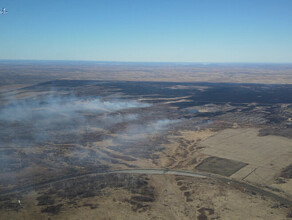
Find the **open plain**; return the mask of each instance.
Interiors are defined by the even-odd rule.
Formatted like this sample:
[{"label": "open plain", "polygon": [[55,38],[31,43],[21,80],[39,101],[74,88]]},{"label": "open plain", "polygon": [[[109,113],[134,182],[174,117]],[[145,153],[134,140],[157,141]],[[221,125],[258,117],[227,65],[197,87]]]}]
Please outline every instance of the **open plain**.
[{"label": "open plain", "polygon": [[289,219],[292,214],[292,95],[291,65],[211,65],[206,65],[135,64],[69,63],[26,62],[14,63],[1,61],[0,66],[0,213],[1,219],[203,219]]}]

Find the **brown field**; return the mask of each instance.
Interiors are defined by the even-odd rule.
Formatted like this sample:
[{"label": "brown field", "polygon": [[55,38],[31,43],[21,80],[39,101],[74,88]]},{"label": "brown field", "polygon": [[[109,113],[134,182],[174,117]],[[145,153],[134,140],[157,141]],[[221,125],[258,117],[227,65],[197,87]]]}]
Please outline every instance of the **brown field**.
[{"label": "brown field", "polygon": [[110,80],[133,81],[151,81],[174,82],[216,82],[251,83],[280,84],[292,84],[292,68],[291,64],[212,64],[208,65],[200,64],[193,64],[151,63],[133,63],[129,64],[117,63],[83,62],[53,62],[55,61],[40,62],[28,61],[10,62],[0,61],[0,76],[1,86],[20,83],[33,84],[40,82],[57,79],[94,80]]},{"label": "brown field", "polygon": [[[290,139],[277,136],[270,136],[258,137],[258,130],[249,128],[250,129],[227,129],[212,137],[202,142],[202,146],[205,146],[203,153],[210,155],[239,161],[248,164],[237,172],[232,175],[231,177],[255,183],[268,185],[274,182],[276,176],[277,178],[283,169],[292,163],[292,143]],[[292,188],[288,191],[292,195]]]},{"label": "brown field", "polygon": [[[292,215],[292,141],[291,136],[292,100],[290,96],[292,79],[292,67],[288,65],[206,65],[111,64],[89,63],[6,63],[2,61],[0,65],[0,219],[199,219],[289,219]],[[191,82],[204,81],[207,83],[180,83],[176,81]],[[253,82],[267,84],[241,84]]]},{"label": "brown field", "polygon": [[[240,185],[230,184],[217,180],[213,180],[167,175],[163,176],[155,175],[140,176],[132,175],[125,175],[121,177],[114,176],[101,178],[100,177],[95,186],[90,183],[97,180],[86,180],[87,184],[86,188],[77,197],[74,185],[78,187],[78,182],[85,182],[81,179],[75,180],[75,184],[71,184],[71,189],[68,188],[64,190],[57,185],[53,185],[48,189],[41,189],[22,195],[21,200],[23,204],[21,208],[17,207],[17,202],[16,198],[12,199],[5,211],[1,213],[2,218],[7,219],[17,219],[22,215],[21,219],[50,219],[54,218],[63,219],[155,219],[229,219],[231,215],[233,219],[284,219],[288,210],[285,206],[280,204],[276,201],[267,199],[263,200],[261,196],[253,192],[247,192]],[[123,184],[118,185],[113,181],[118,181]],[[106,185],[102,185],[106,180]]]}]

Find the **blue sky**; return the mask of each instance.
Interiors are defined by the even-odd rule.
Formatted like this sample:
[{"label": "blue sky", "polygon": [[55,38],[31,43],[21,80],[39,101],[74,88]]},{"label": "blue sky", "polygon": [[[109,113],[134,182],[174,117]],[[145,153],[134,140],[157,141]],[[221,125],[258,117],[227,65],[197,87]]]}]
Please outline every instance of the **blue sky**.
[{"label": "blue sky", "polygon": [[0,59],[28,59],[51,60],[76,60],[170,62],[292,62],[292,0],[164,0],[65,0],[0,0],[0,7],[5,7],[10,12],[5,15],[0,15]]}]

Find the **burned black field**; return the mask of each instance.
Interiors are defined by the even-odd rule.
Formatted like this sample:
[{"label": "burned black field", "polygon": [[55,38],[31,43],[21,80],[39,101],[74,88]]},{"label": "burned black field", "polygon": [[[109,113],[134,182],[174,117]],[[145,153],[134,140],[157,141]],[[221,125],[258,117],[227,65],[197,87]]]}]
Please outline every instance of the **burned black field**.
[{"label": "burned black field", "polygon": [[[97,202],[84,202],[85,200],[104,196],[109,188],[116,190],[125,190],[130,196],[120,201],[131,206],[133,212],[147,212],[157,200],[157,191],[147,175],[103,174],[112,170],[148,168],[167,169],[184,169],[230,176],[249,163],[224,159],[221,167],[206,166],[200,168],[202,161],[209,161],[211,157],[201,154],[200,137],[194,140],[183,137],[183,131],[206,132],[207,136],[226,129],[241,128],[257,128],[261,137],[272,135],[292,139],[292,95],[292,85],[284,85],[215,83],[132,82],[81,80],[55,80],[1,93],[0,114],[0,210],[9,210],[17,212],[26,205],[18,201],[34,190],[37,194],[34,198],[41,213],[55,216],[67,209],[85,207],[96,210],[101,204]],[[291,179],[291,165],[281,173],[287,179]],[[197,213],[208,213],[214,216],[213,208],[204,207]],[[173,151],[169,146],[174,143],[179,144]],[[192,196],[187,194],[188,201],[193,201]]]},{"label": "burned black field", "polygon": [[228,103],[251,103],[266,104],[291,103],[292,97],[287,94],[292,94],[292,89],[291,85],[275,84],[250,84],[228,83],[187,83],[165,82],[135,82],[129,81],[125,82],[82,80],[57,80],[38,84],[37,85],[25,88],[22,90],[46,91],[53,88],[59,90],[78,90],[78,88],[82,90],[86,87],[85,91],[79,91],[80,94],[89,95],[100,95],[98,88],[100,88],[115,90],[123,93],[127,95],[139,97],[140,96],[146,97],[167,98],[190,96],[191,101],[190,106],[203,103],[221,103],[219,102]]}]

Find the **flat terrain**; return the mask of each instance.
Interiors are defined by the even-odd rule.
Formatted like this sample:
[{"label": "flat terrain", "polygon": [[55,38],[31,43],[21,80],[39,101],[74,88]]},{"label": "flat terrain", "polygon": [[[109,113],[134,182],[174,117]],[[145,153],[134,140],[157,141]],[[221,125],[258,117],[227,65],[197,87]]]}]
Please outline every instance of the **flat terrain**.
[{"label": "flat terrain", "polygon": [[234,173],[246,166],[248,164],[241,162],[223,158],[215,157],[208,157],[200,164],[196,167],[198,170],[206,172],[213,173],[225,176],[230,176]]},{"label": "flat terrain", "polygon": [[[277,136],[268,136],[262,137],[258,136],[258,130],[249,128],[247,129],[227,129],[204,141],[200,144],[206,146],[203,152],[209,155],[214,155],[225,158],[232,159],[246,163],[248,165],[233,174],[232,177],[242,179],[251,182],[264,184],[268,185],[273,183],[275,177],[277,177],[285,167],[292,163],[292,143],[290,139]],[[290,192],[292,196],[292,191],[290,191]]]},{"label": "flat terrain", "polygon": [[254,83],[277,84],[292,84],[292,75],[291,77],[292,68],[292,64],[270,64],[266,63],[258,64],[251,64],[237,63],[231,64],[219,63],[215,64],[189,63],[125,63],[113,62],[59,61],[10,61],[0,60],[0,85],[5,86],[13,84],[33,84],[46,81],[58,79],[81,80],[108,80],[131,81],[145,81],[168,82],[201,82]]},{"label": "flat terrain", "polygon": [[[0,214],[3,219],[205,219],[287,219],[292,216],[292,134],[292,95],[292,86],[283,82],[289,82],[292,68],[288,65],[263,65],[238,66],[214,65],[206,66],[197,64],[171,66],[164,64],[151,66],[144,64],[127,65],[123,64],[77,63],[14,63],[1,61],[0,79],[2,77],[0,93]],[[180,75],[181,82],[171,82]],[[277,71],[278,81],[273,78]]]}]

